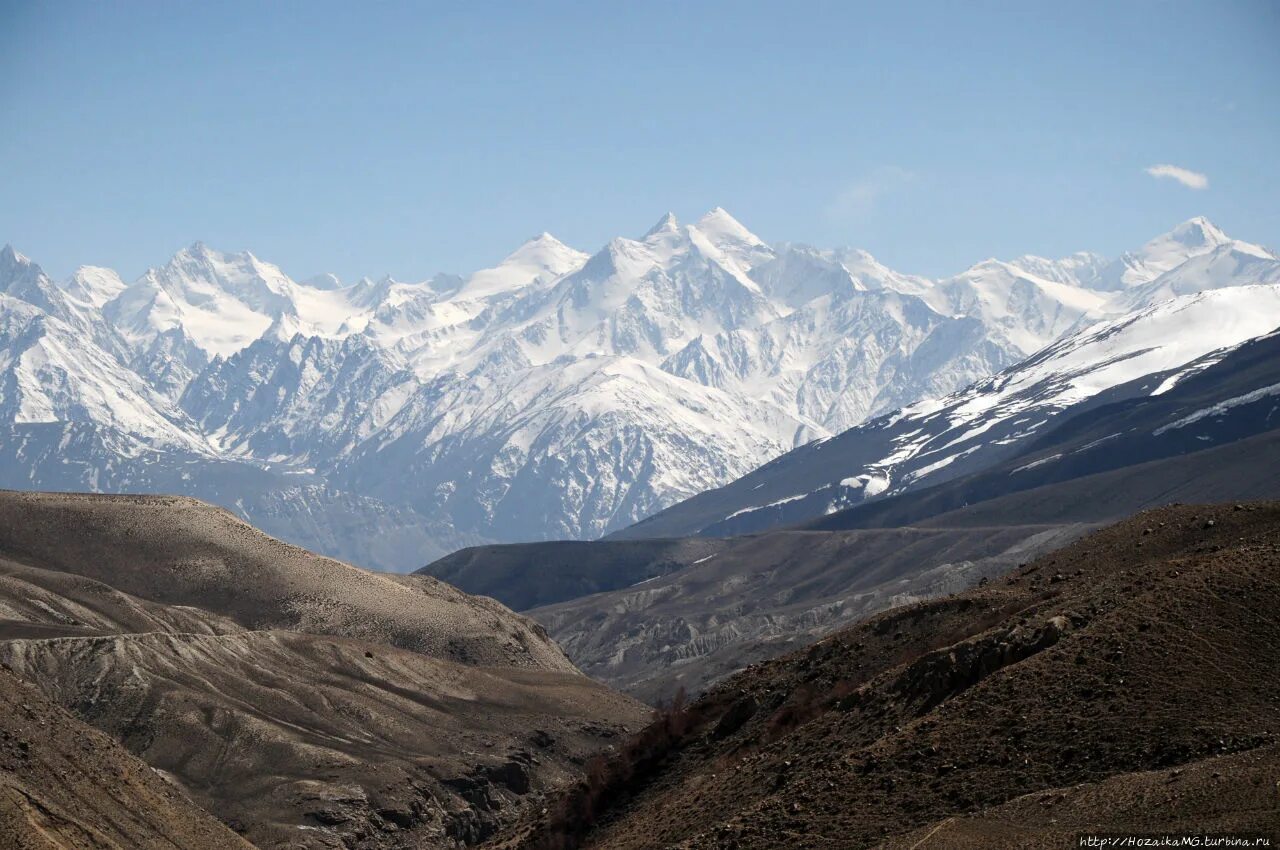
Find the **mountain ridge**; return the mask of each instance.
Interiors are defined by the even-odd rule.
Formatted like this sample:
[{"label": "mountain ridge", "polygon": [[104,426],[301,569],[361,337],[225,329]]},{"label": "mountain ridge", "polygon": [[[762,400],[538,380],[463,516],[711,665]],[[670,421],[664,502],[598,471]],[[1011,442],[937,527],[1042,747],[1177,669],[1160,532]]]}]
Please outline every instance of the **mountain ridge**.
[{"label": "mountain ridge", "polygon": [[[583,669],[648,701],[671,697],[681,686],[694,695],[715,679],[891,605],[958,591],[1102,523],[1170,502],[1239,501],[1280,497],[1280,471],[1269,461],[1280,442],[1280,330],[1164,372],[1151,373],[1087,397],[1026,438],[969,454],[972,471],[920,487],[885,493],[829,514],[786,498],[764,510],[736,513],[693,537],[618,537],[583,543],[529,544],[463,550],[421,569],[471,592],[489,593],[540,620]],[[818,470],[838,474],[844,449],[818,449]],[[938,443],[954,442],[944,430]]]},{"label": "mountain ridge", "polygon": [[[487,270],[414,282],[366,278],[346,286],[332,275],[301,284],[250,252],[226,253],[197,242],[129,284],[104,269],[85,267],[59,285],[10,247],[0,262],[0,291],[47,316],[53,331],[34,350],[20,303],[0,303],[0,426],[7,425],[0,447],[13,461],[0,486],[133,490],[162,486],[221,503],[291,539],[379,568],[405,570],[468,542],[600,537],[744,474],[784,453],[926,398],[943,396],[1012,365],[1068,334],[1166,298],[1217,288],[1280,282],[1280,260],[1265,249],[1231,239],[1205,220],[1193,219],[1128,255],[1123,288],[1101,283],[1105,263],[1094,255],[983,261],[960,275],[934,281],[895,272],[864,251],[766,243],[718,206],[690,225],[666,215],[641,238],[617,237],[590,256],[540,233]],[[53,469],[46,451],[23,460],[30,425],[57,423],[79,435],[66,469]],[[88,377],[65,384],[57,405],[29,387],[86,373],[91,362],[114,387],[133,387],[130,403],[116,412]],[[316,530],[339,502],[360,514],[353,527],[375,529],[339,551]],[[307,482],[312,496],[287,516],[277,509],[294,481]],[[126,458],[149,454],[147,470]],[[251,496],[227,500],[237,488]]]},{"label": "mountain ridge", "polygon": [[[1022,362],[951,395],[927,399],[861,425],[828,440],[811,442],[716,491],[707,491],[613,535],[618,538],[736,533],[811,519],[861,503],[954,478],[1025,445],[1064,414],[1106,390],[1127,385],[1134,394],[1158,395],[1195,368],[1189,364],[1265,335],[1280,325],[1280,288],[1267,284],[1207,290],[1153,302],[1120,317],[1096,323],[1063,337]],[[1166,382],[1147,386],[1138,381],[1145,375],[1167,372]]]}]

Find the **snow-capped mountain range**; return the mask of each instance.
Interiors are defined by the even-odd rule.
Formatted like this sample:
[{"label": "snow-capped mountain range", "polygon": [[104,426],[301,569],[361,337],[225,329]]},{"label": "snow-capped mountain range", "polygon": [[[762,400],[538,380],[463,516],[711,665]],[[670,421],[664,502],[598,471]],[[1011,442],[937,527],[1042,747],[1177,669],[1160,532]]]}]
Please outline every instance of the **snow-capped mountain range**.
[{"label": "snow-capped mountain range", "polygon": [[[1258,283],[1165,298],[1119,317],[1094,323],[1066,336],[1011,367],[948,396],[923,400],[852,428],[831,439],[813,441],[716,490],[707,491],[617,533],[618,537],[725,536],[804,522],[878,499],[932,486],[987,468],[1025,451],[1067,417],[1083,415],[1095,400],[1116,401],[1162,396],[1187,377],[1208,368],[1239,347],[1262,338],[1280,326],[1280,285]],[[1031,462],[1013,472],[1060,460],[1060,454]],[[1123,436],[1118,431],[1101,438],[1098,443]]]},{"label": "snow-capped mountain range", "polygon": [[[1100,321],[1126,322],[1174,298],[1249,285],[1280,289],[1280,259],[1265,248],[1231,239],[1204,219],[1194,219],[1113,262],[1090,254],[983,262],[952,278],[933,280],[894,272],[863,251],[766,244],[721,208],[686,226],[667,214],[641,238],[616,238],[590,256],[542,233],[489,270],[416,282],[364,279],[347,286],[329,274],[301,282],[249,253],[227,254],[196,243],[130,284],[109,269],[85,267],[58,283],[8,246],[0,255],[0,487],[178,491],[216,501],[278,536],[369,566],[407,570],[450,548],[475,542],[598,537],[736,478],[789,450],[913,403],[954,393]],[[1249,306],[1259,327],[1280,325],[1280,305],[1261,297]],[[1236,340],[1209,311],[1196,328],[1208,342]]]}]

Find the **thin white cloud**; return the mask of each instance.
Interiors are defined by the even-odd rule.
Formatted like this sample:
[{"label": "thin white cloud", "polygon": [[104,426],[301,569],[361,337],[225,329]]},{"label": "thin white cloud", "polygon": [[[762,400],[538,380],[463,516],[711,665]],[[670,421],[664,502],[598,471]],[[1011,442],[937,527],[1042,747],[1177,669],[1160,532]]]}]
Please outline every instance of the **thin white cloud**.
[{"label": "thin white cloud", "polygon": [[1158,164],[1146,168],[1145,172],[1154,178],[1171,178],[1186,187],[1195,190],[1207,189],[1209,181],[1205,174],[1169,164]]},{"label": "thin white cloud", "polygon": [[895,165],[885,165],[877,168],[862,178],[848,185],[832,200],[827,209],[828,215],[836,219],[860,219],[872,212],[883,197],[915,181],[917,175],[908,170]]}]

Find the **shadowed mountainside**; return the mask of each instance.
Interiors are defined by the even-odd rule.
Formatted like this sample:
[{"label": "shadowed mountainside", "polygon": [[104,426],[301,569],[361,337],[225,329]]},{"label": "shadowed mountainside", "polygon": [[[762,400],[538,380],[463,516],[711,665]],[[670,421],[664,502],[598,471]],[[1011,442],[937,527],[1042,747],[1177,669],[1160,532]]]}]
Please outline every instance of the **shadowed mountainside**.
[{"label": "shadowed mountainside", "polygon": [[1280,699],[1273,679],[1280,659],[1280,502],[1230,506],[1173,506],[1145,512],[1079,540],[967,592],[887,611],[806,648],[731,676],[688,707],[677,706],[626,745],[562,802],[493,844],[501,847],[686,848],[847,848],[932,846],[1056,848],[1081,831],[1253,831],[1280,838],[1274,794],[1280,775]]},{"label": "shadowed mountainside", "polygon": [[422,567],[415,574],[432,576],[474,594],[490,596],[519,611],[629,586],[673,572],[719,551],[724,544],[715,539],[684,538],[668,540],[606,541],[562,541],[480,546],[460,550]]},{"label": "shadowed mountainside", "polygon": [[669,699],[681,688],[695,695],[720,677],[813,640],[826,633],[888,607],[959,590],[1068,541],[1087,530],[1085,525],[1058,525],[880,529],[834,533],[787,531],[717,541],[720,551],[678,571],[623,589],[531,610],[584,671],[647,702]]},{"label": "shadowed mountainside", "polygon": [[945,526],[950,527],[980,526],[1002,521],[1033,523],[1092,522],[1117,519],[1130,513],[1175,502],[1247,501],[1280,497],[1280,467],[1270,461],[1280,453],[1280,428],[1216,447],[1049,484],[980,501],[968,502],[965,497],[967,479],[940,487],[896,497],[822,518],[802,527],[814,531],[890,527],[906,522],[921,527]]},{"label": "shadowed mountainside", "polygon": [[[530,610],[584,671],[649,702],[669,697],[682,687],[695,694],[717,679],[888,607],[962,589],[1050,549],[1099,524],[1172,501],[1243,500],[1280,497],[1280,467],[1268,460],[1280,454],[1280,431],[1274,430],[1204,450],[1053,483],[969,504],[970,478],[872,503],[829,516],[802,528],[729,538],[697,538],[681,541],[644,540],[567,544],[573,560],[539,557],[556,544],[499,546],[501,559],[488,549],[468,550],[423,569],[434,571],[444,564],[465,565],[447,576],[468,591],[488,590],[503,599],[537,597],[537,590],[590,582],[604,584],[653,573],[610,591],[569,599]],[[652,563],[635,558],[619,569],[616,551],[651,555]],[[563,568],[573,579],[558,578]]]},{"label": "shadowed mountainside", "polygon": [[[1047,485],[930,516],[929,508],[958,501],[944,484],[932,500],[926,490],[828,517],[807,528],[720,540],[724,555],[634,587],[531,610],[582,669],[644,700],[670,697],[681,686],[693,694],[722,676],[812,640],[833,629],[892,606],[960,590],[1065,543],[1089,529],[1122,516],[1175,501],[1239,501],[1280,496],[1280,467],[1269,460],[1280,455],[1280,431],[1272,431],[1210,449]],[[923,515],[914,525],[896,526],[891,520],[914,517],[917,510]],[[860,511],[867,515],[866,527],[857,532]],[[625,651],[610,650],[616,640]]]},{"label": "shadowed mountainside", "polygon": [[[1274,331],[1221,350],[1210,345],[1195,359],[1171,358],[1166,367],[1142,374],[1135,362],[1196,332],[1196,325],[1144,328],[1142,313],[1122,323],[1094,325],[1011,368],[946,398],[926,401],[843,432],[830,440],[809,442],[725,486],[692,497],[613,535],[611,539],[745,534],[815,522],[847,510],[873,509],[879,501],[918,494],[928,488],[956,495],[945,509],[1139,463],[1187,454],[1273,430],[1280,422],[1275,413],[1280,386],[1280,334]],[[1239,322],[1254,315],[1253,309],[1225,310],[1212,300],[1192,299],[1162,304],[1152,315],[1177,318],[1192,306],[1199,309],[1197,322]],[[1093,364],[1077,363],[1074,342],[1097,350]],[[1109,385],[1106,370],[1139,371],[1136,377]]]},{"label": "shadowed mountainside", "polygon": [[1280,416],[1280,334],[1271,334],[1194,363],[1172,388],[1158,393],[1170,378],[1158,375],[1101,394],[1082,405],[1067,420],[1013,457],[956,480],[853,507],[804,523],[805,528],[828,529],[905,525],[986,501],[991,507],[985,515],[1007,515],[1025,521],[1047,521],[1041,508],[1032,520],[1025,504],[1044,501],[1043,495],[1051,492],[1058,507],[1055,518],[1117,518],[1143,508],[1179,499],[1193,502],[1280,497],[1280,472],[1275,465],[1255,461],[1274,457]]}]

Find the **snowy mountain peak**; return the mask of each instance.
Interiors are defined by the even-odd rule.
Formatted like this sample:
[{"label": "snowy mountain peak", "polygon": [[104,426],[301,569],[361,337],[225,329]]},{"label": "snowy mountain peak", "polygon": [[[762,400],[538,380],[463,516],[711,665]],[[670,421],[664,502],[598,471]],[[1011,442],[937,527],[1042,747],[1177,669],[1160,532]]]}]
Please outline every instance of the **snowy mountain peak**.
[{"label": "snowy mountain peak", "polygon": [[281,314],[297,310],[292,297],[301,289],[274,265],[260,261],[248,252],[229,254],[214,250],[200,241],[178,251],[167,264],[151,270],[102,306],[107,319],[135,345],[149,346],[158,336],[180,325],[195,345],[207,354],[229,355],[262,336]]},{"label": "snowy mountain peak", "polygon": [[191,259],[195,258],[204,259],[210,259],[216,256],[223,256],[221,253],[211,248],[204,242],[200,240],[196,240],[189,245],[182,248],[175,254],[171,261],[179,259]]},{"label": "snowy mountain peak", "polygon": [[259,259],[249,251],[225,252],[214,249],[202,242],[197,242],[181,250],[165,265],[147,273],[169,284],[184,289],[194,286],[209,285],[234,293],[248,289],[257,292],[264,290],[277,291],[293,283],[277,266]]},{"label": "snowy mountain peak", "polygon": [[117,296],[126,288],[126,284],[114,270],[108,268],[93,266],[80,266],[66,282],[63,288],[69,294],[98,308]]},{"label": "snowy mountain peak", "polygon": [[564,244],[549,233],[543,233],[525,242],[493,268],[480,270],[467,278],[458,291],[456,296],[461,299],[473,299],[514,292],[536,282],[555,279],[578,269],[587,261],[588,255]]},{"label": "snowy mountain peak", "polygon": [[235,252],[225,252],[214,248],[201,241],[197,241],[178,251],[164,268],[178,267],[193,264],[198,264],[215,270],[219,267],[230,266],[245,268],[263,266],[275,269],[271,264],[263,263],[249,251]]},{"label": "snowy mountain peak", "polygon": [[1182,223],[1170,231],[1151,240],[1131,256],[1147,269],[1161,273],[1170,270],[1190,258],[1208,252],[1221,245],[1230,243],[1231,239],[1222,231],[1203,217],[1196,217]]},{"label": "snowy mountain peak", "polygon": [[647,239],[654,236],[665,233],[675,233],[679,231],[680,224],[673,212],[667,212],[658,222],[645,233],[643,239]]},{"label": "snowy mountain peak", "polygon": [[[467,534],[503,539],[598,535],[749,470],[815,435],[824,436],[923,398],[943,397],[1097,321],[1208,289],[1280,284],[1280,259],[1261,249],[1245,250],[1204,219],[1193,219],[1109,266],[1092,255],[987,261],[956,277],[938,280],[897,273],[863,251],[765,243],[721,207],[684,226],[668,213],[643,239],[615,238],[590,257],[543,232],[486,270],[408,282],[366,279],[346,287],[333,275],[298,283],[251,253],[226,254],[197,241],[128,286],[107,270],[86,267],[58,286],[9,246],[0,256],[0,421],[86,423],[139,449],[153,444],[314,477],[318,485],[359,492],[417,516],[440,516]],[[111,472],[115,449],[76,467],[74,487],[154,486],[233,498],[215,467],[193,467],[190,486],[149,471],[128,481]],[[1180,345],[1203,329],[1204,345],[1218,344],[1230,328],[1203,317],[1230,310],[1211,298],[1185,326],[1160,328]],[[186,462],[177,456],[145,463],[167,475],[186,475]],[[1264,298],[1235,312],[1274,317],[1276,305]],[[61,470],[63,458],[85,459],[54,441],[47,457]],[[1058,356],[1053,375],[1076,367]],[[1113,286],[1097,282],[1113,270]]]},{"label": "snowy mountain peak", "polygon": [[[21,253],[17,251],[10,245],[6,244],[0,251],[0,292],[8,291],[31,286],[41,286],[44,281],[44,273],[40,266]],[[22,293],[17,293],[20,298]]]},{"label": "snowy mountain peak", "polygon": [[15,250],[11,244],[6,243],[0,251],[0,264],[8,266],[29,262],[27,258]]},{"label": "snowy mountain peak", "polygon": [[546,231],[543,231],[538,234],[525,241],[513,254],[532,246],[544,246],[555,249],[564,249],[569,248],[552,234]]},{"label": "snowy mountain peak", "polygon": [[39,266],[26,256],[19,252],[7,243],[0,251],[0,291],[5,291],[20,282],[29,282],[44,276],[44,272]]},{"label": "snowy mountain peak", "polygon": [[1177,242],[1188,247],[1210,249],[1230,241],[1229,237],[1219,228],[1206,218],[1202,216],[1197,216],[1179,225],[1163,237],[1157,238],[1156,242],[1165,239]]},{"label": "snowy mountain peak", "polygon": [[587,255],[565,244],[551,234],[544,231],[521,245],[503,260],[503,264],[533,260],[546,261],[548,268],[558,274],[562,274],[584,261]]},{"label": "snowy mountain peak", "polygon": [[344,288],[342,281],[338,276],[332,273],[323,273],[309,278],[302,281],[303,285],[316,289],[327,291],[339,290]]},{"label": "snowy mountain peak", "polygon": [[256,293],[265,291],[276,292],[295,284],[280,268],[273,264],[262,260],[249,251],[229,252],[218,250],[201,241],[197,241],[177,252],[164,266],[149,270],[145,276],[160,281],[167,286],[186,290],[192,286],[211,286],[236,294],[247,289]]},{"label": "snowy mountain peak", "polygon": [[749,230],[723,208],[717,206],[700,218],[694,226],[708,237],[713,243],[736,242],[753,246],[760,246],[764,244],[762,240]]},{"label": "snowy mountain peak", "polygon": [[1146,284],[1197,256],[1208,253],[1223,245],[1234,241],[1205,217],[1195,217],[1179,225],[1172,230],[1153,239],[1134,252],[1124,254],[1101,269],[1093,283],[1094,288],[1102,290],[1126,289]]}]

